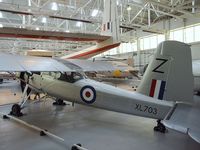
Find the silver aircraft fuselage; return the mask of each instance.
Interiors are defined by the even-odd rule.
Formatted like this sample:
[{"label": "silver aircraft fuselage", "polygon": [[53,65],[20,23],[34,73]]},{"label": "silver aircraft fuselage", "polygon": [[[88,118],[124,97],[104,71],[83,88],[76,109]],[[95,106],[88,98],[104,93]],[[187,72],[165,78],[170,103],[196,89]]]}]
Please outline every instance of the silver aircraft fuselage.
[{"label": "silver aircraft fuselage", "polygon": [[136,115],[146,117],[158,119],[164,119],[169,111],[175,105],[172,102],[156,100],[150,97],[140,94],[141,93],[127,91],[110,85],[105,84],[89,79],[83,78],[76,81],[72,83],[60,80],[48,75],[38,75],[34,74],[29,80],[29,84],[34,87],[41,90],[43,92],[55,97],[57,97],[68,101],[86,105],[104,109],[123,113]]}]

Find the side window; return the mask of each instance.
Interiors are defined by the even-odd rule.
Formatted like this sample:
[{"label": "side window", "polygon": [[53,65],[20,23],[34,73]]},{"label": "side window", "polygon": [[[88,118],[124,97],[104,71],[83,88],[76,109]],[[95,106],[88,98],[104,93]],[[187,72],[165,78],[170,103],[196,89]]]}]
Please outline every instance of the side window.
[{"label": "side window", "polygon": [[53,76],[55,79],[56,79],[60,78],[61,74],[60,72],[55,72]]},{"label": "side window", "polygon": [[79,74],[81,73],[75,72],[74,71],[73,76],[74,80],[77,81],[81,79],[83,79],[83,75]]},{"label": "side window", "polygon": [[67,73],[69,72],[62,74],[60,74],[60,77],[56,79],[58,79],[59,80],[68,82],[73,83],[81,79],[83,79],[83,76],[79,73],[75,72]]}]

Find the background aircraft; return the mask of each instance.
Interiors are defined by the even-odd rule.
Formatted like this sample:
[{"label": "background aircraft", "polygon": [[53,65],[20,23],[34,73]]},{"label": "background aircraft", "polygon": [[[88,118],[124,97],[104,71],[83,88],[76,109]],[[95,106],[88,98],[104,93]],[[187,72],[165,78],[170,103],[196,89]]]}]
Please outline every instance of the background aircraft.
[{"label": "background aircraft", "polygon": [[[26,79],[27,84],[24,91],[24,97],[20,104],[14,104],[12,108],[11,114],[21,116],[21,109],[26,101],[26,92],[29,87],[34,90],[42,92],[61,99],[85,105],[123,113],[158,119],[158,123],[154,130],[162,132],[166,130],[164,125],[171,128],[182,132],[188,135],[198,142],[200,142],[199,125],[200,122],[198,114],[200,113],[200,109],[193,102],[193,81],[191,57],[191,51],[189,45],[180,42],[170,41],[165,41],[159,45],[152,61],[148,67],[143,79],[137,92],[131,92],[98,82],[87,78],[77,66],[70,63],[66,63],[62,64],[61,62],[47,58],[29,57],[1,54],[0,64],[0,71],[11,71],[26,72],[25,81]],[[39,72],[51,72],[51,75],[42,73]],[[184,63],[185,65],[185,69],[179,66]]]},{"label": "background aircraft", "polygon": [[96,45],[85,49],[68,55],[61,57],[63,59],[85,59],[90,58],[94,56],[104,52],[108,50],[119,46],[120,45],[120,41],[119,36],[120,36],[119,29],[119,23],[117,7],[117,1],[113,0],[108,0],[104,1],[104,10],[103,15],[102,30],[101,34],[110,38],[108,39],[103,41],[96,44]]},{"label": "background aircraft", "polygon": [[[102,34],[100,35],[96,34],[78,33],[68,32],[64,33],[62,32],[46,31],[34,30],[34,31],[27,28],[18,28],[6,27],[0,28],[0,37],[19,38],[40,39],[62,40],[73,41],[93,41],[97,42],[95,46],[90,47],[78,52],[73,53],[62,57],[63,59],[74,58],[84,59],[89,58],[96,55],[108,50],[116,47],[120,45],[119,34],[119,20],[118,20],[116,1],[114,0],[106,0],[104,4],[103,20],[102,25]],[[77,19],[69,17],[66,17],[67,20],[84,22],[87,23],[92,23],[92,21],[85,20],[81,19]],[[33,16],[32,12],[23,10],[25,11],[21,12],[17,12],[20,14],[31,15]],[[3,11],[14,12],[14,13],[17,11],[11,10],[5,10]]]}]

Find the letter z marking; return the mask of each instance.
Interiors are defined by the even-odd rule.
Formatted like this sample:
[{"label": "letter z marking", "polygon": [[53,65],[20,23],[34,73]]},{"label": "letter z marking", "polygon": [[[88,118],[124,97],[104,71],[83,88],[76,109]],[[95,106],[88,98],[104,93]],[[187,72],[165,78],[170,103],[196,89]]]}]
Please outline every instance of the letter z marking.
[{"label": "letter z marking", "polygon": [[154,68],[152,72],[161,73],[165,73],[162,71],[158,70],[159,68],[165,64],[168,60],[166,59],[157,58],[155,59],[162,62],[158,65],[158,66]]}]

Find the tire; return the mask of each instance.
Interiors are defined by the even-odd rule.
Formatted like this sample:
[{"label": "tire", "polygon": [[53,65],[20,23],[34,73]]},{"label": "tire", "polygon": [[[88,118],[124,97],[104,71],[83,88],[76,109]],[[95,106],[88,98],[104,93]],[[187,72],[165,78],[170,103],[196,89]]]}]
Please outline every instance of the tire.
[{"label": "tire", "polygon": [[18,116],[16,117],[22,116],[21,109],[20,105],[16,104],[14,104],[11,109],[11,115]]}]

